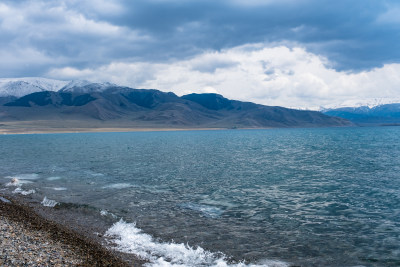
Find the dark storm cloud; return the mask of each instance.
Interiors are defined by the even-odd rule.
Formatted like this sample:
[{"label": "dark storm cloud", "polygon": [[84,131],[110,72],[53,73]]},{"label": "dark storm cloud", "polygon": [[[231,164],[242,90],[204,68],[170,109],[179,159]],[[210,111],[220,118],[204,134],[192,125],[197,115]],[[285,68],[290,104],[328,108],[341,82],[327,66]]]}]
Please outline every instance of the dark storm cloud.
[{"label": "dark storm cloud", "polygon": [[145,62],[156,61],[171,62],[175,60],[190,57],[207,50],[220,50],[250,43],[281,44],[304,47],[309,51],[327,57],[335,68],[349,70],[367,69],[400,61],[400,21],[396,20],[396,10],[400,10],[395,1],[369,0],[341,0],[337,1],[315,0],[255,0],[239,1],[182,0],[176,1],[166,0],[72,1],[4,1],[0,6],[0,55],[5,59],[0,67],[3,76],[29,76],[47,72],[49,68],[62,67],[89,68],[115,62]]},{"label": "dark storm cloud", "polygon": [[180,51],[190,52],[200,49],[220,49],[255,42],[276,42],[291,41],[306,47],[309,51],[327,56],[338,68],[351,69],[369,68],[382,65],[383,63],[396,62],[400,61],[399,38],[399,24],[383,25],[377,22],[378,17],[394,7],[395,1],[348,0],[344,1],[258,1],[252,5],[242,1],[123,1],[125,12],[120,16],[111,19],[114,23],[145,31],[149,33],[162,43],[161,50],[169,55],[179,56]]}]

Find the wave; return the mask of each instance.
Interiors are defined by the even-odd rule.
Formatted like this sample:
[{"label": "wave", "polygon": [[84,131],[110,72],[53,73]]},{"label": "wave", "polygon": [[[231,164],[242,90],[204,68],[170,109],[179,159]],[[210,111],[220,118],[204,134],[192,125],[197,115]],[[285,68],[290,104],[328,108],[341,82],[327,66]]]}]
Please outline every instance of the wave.
[{"label": "wave", "polygon": [[85,173],[89,175],[95,177],[97,177],[106,176],[102,173],[100,173],[89,170],[86,170]]},{"label": "wave", "polygon": [[22,174],[10,176],[4,177],[7,178],[12,179],[14,178],[20,180],[37,180],[39,177],[39,175],[35,173],[30,173],[32,174]]},{"label": "wave", "polygon": [[214,218],[216,218],[220,216],[223,212],[223,210],[217,207],[213,206],[205,205],[201,204],[189,203],[184,203],[180,205],[180,207],[200,212],[207,217]]},{"label": "wave", "polygon": [[58,180],[62,178],[58,176],[53,176],[51,177],[46,178],[47,180],[52,181]]},{"label": "wave", "polygon": [[11,177],[9,176],[5,178],[11,178],[11,181],[5,184],[6,187],[13,187],[11,186],[17,187],[22,186],[20,185],[25,184],[32,183],[32,181],[24,180],[19,179],[15,177]]},{"label": "wave", "polygon": [[57,201],[49,199],[45,196],[42,202],[40,203],[44,206],[49,207],[54,207],[58,204],[60,204]]},{"label": "wave", "polygon": [[30,174],[22,174],[10,176],[6,176],[5,178],[7,179],[11,179],[11,181],[5,184],[6,187],[10,187],[13,186],[18,187],[22,185],[23,184],[31,183],[33,182],[29,180],[35,180],[39,178],[39,175],[34,173]]},{"label": "wave", "polygon": [[112,239],[112,242],[117,245],[117,249],[121,252],[134,254],[150,262],[146,266],[156,267],[157,266],[189,266],[213,266],[217,267],[228,266],[245,267],[243,266],[254,267],[258,266],[271,267],[286,267],[290,266],[286,262],[271,260],[265,260],[259,263],[261,264],[228,263],[225,255],[221,253],[215,253],[205,250],[200,247],[194,248],[184,244],[170,243],[164,243],[156,241],[148,234],[144,233],[138,228],[137,228],[135,223],[127,223],[122,220],[112,225],[104,235]]},{"label": "wave", "polygon": [[24,195],[28,195],[36,193],[37,192],[33,189],[29,190],[26,190],[26,191],[19,187],[18,187],[11,193],[16,193]]},{"label": "wave", "polygon": [[115,219],[117,219],[117,216],[114,214],[106,210],[101,210],[100,213],[101,215],[106,217],[109,216]]},{"label": "wave", "polygon": [[114,183],[116,184],[112,184],[101,187],[104,189],[122,189],[132,187],[134,186],[128,183]]},{"label": "wave", "polygon": [[55,187],[51,189],[54,189],[52,190],[59,191],[64,191],[68,189],[64,187]]}]

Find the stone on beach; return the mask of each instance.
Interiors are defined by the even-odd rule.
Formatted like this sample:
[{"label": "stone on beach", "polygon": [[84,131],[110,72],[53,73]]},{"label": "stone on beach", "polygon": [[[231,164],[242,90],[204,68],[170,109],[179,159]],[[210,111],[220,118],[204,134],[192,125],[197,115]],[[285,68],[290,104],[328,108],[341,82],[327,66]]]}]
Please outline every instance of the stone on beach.
[{"label": "stone on beach", "polygon": [[21,198],[16,198],[8,195],[7,198],[0,196],[0,266],[118,266],[142,266],[143,261],[132,262],[123,260],[112,251],[104,247],[99,243],[87,237],[83,236],[64,225],[45,219],[38,214],[26,203],[21,202]]},{"label": "stone on beach", "polygon": [[52,240],[49,233],[43,231],[33,230],[28,230],[20,223],[2,217],[0,221],[0,266],[75,266],[83,264],[83,259],[72,249],[70,245],[65,244]]}]

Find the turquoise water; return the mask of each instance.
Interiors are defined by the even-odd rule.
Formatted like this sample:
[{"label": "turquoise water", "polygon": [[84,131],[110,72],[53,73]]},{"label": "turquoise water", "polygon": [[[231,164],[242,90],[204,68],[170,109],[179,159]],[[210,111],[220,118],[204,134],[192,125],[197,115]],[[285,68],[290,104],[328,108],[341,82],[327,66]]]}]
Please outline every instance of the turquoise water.
[{"label": "turquoise water", "polygon": [[[340,128],[206,131],[111,133],[12,135],[0,135],[0,182],[5,190],[26,193],[30,198],[54,200],[59,203],[87,204],[95,209],[100,219],[108,217],[116,223],[108,231],[122,251],[133,252],[151,260],[153,265],[170,264],[189,266],[209,266],[221,264],[256,264],[266,266],[400,266],[400,127],[378,127],[374,128]],[[8,184],[13,177],[18,177],[19,183],[14,185]],[[141,244],[132,244],[139,239]]]}]

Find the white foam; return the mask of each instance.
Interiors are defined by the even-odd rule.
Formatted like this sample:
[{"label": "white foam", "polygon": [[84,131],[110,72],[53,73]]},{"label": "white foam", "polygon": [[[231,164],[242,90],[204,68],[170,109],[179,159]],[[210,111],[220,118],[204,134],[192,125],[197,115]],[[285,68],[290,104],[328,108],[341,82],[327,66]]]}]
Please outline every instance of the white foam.
[{"label": "white foam", "polygon": [[102,216],[110,216],[115,219],[118,217],[114,214],[110,212],[105,210],[101,210],[100,213]]},{"label": "white foam", "polygon": [[102,216],[107,216],[108,214],[108,212],[104,210],[101,210],[100,213]]},{"label": "white foam", "polygon": [[194,248],[184,244],[170,243],[164,243],[156,241],[149,235],[143,232],[133,223],[127,223],[121,220],[108,229],[105,235],[112,238],[112,242],[116,244],[119,251],[134,254],[151,262],[145,265],[148,266],[189,266],[222,266],[249,266],[254,267],[258,266],[271,267],[288,267],[289,265],[285,262],[270,260],[266,260],[259,264],[255,264],[247,265],[243,263],[228,264],[225,257],[222,253],[214,253],[207,251],[200,247]]},{"label": "white foam", "polygon": [[42,202],[40,203],[44,206],[49,207],[54,207],[58,204],[60,204],[57,201],[49,199],[45,196]]},{"label": "white foam", "polygon": [[105,186],[101,187],[104,189],[122,189],[132,187],[134,186],[128,183],[114,183],[116,184],[112,184]]},{"label": "white foam", "polygon": [[51,189],[58,191],[64,191],[68,189],[64,187],[55,187]]},{"label": "white foam", "polygon": [[27,184],[32,183],[31,181],[19,180],[17,181],[19,182],[10,182],[4,185],[7,187],[14,186],[19,186],[23,184]]},{"label": "white foam", "polygon": [[61,177],[55,176],[46,178],[47,180],[52,181],[61,179]]},{"label": "white foam", "polygon": [[216,218],[220,216],[223,212],[223,210],[217,207],[213,206],[200,204],[192,203],[184,203],[180,205],[182,208],[189,209],[201,212],[201,213],[207,217]]},{"label": "white foam", "polygon": [[39,178],[39,175],[35,173],[30,173],[32,174],[22,174],[11,176],[4,177],[7,178],[12,179],[14,178],[20,180],[35,180]]},{"label": "white foam", "polygon": [[275,267],[289,267],[290,265],[288,263],[277,260],[263,259],[265,260],[260,261],[258,266],[262,266]]},{"label": "white foam", "polygon": [[20,185],[20,181],[18,179],[14,178],[12,178],[12,180],[4,186],[8,187],[13,186],[18,186]]},{"label": "white foam", "polygon": [[16,177],[15,177],[8,176],[4,178],[11,178],[11,181],[10,182],[5,184],[6,188],[7,187],[15,186],[15,187],[19,186],[23,184],[32,183],[32,181],[22,180]]},{"label": "white foam", "polygon": [[100,177],[105,176],[103,175],[105,174],[96,172],[89,170],[88,170],[84,172],[94,177]]},{"label": "white foam", "polygon": [[36,193],[37,192],[33,189],[29,190],[26,191],[19,187],[18,187],[12,192],[15,193],[16,193],[24,195],[28,195]]}]

